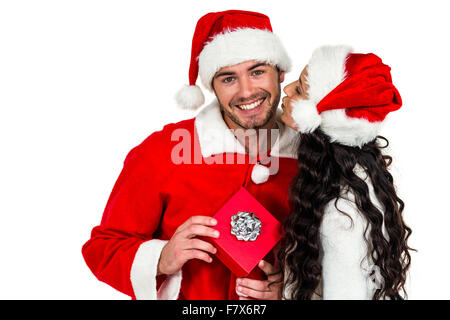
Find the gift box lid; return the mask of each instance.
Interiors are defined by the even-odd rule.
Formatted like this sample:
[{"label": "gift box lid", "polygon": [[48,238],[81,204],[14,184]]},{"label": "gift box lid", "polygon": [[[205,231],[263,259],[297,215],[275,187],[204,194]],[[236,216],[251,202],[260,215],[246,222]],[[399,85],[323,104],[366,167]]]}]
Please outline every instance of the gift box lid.
[{"label": "gift box lid", "polygon": [[[243,187],[241,187],[216,213],[214,217],[218,222],[214,229],[220,230],[220,237],[216,239],[211,240],[217,249],[216,256],[238,277],[242,277],[247,276],[276,244],[281,238],[279,231],[280,224],[277,219],[272,216],[268,210]],[[231,222],[233,215],[235,221],[233,229]],[[253,241],[238,240],[252,238]],[[237,235],[232,234],[232,228]],[[253,229],[253,232],[245,232]],[[259,236],[257,230],[259,226]]]}]

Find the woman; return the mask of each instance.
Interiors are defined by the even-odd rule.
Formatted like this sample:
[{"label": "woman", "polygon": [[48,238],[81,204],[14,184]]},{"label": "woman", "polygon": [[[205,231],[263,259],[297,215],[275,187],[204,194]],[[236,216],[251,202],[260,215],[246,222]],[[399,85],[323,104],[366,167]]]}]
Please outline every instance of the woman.
[{"label": "woman", "polygon": [[298,159],[298,173],[291,186],[290,197],[292,212],[284,223],[284,234],[278,256],[284,281],[283,299],[402,299],[406,293],[404,287],[406,276],[410,263],[407,241],[412,231],[405,224],[402,217],[404,203],[397,195],[391,175],[387,169],[393,159],[382,154],[380,142],[387,144],[387,139],[378,136],[378,131],[387,114],[400,108],[401,98],[391,79],[390,67],[386,65],[374,54],[354,54],[348,46],[328,46],[317,49],[297,81],[293,82],[284,89],[287,96],[283,98],[283,112],[282,119],[286,124],[299,132]]}]

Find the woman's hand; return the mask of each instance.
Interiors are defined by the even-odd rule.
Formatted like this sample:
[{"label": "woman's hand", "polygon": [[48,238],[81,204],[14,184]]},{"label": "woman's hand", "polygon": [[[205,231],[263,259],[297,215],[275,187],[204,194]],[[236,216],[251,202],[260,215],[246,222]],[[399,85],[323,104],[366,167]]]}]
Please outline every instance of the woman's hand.
[{"label": "woman's hand", "polygon": [[[263,260],[262,259],[258,265],[261,270],[268,276],[268,280],[255,280],[247,278],[238,278],[236,284],[236,291],[240,296],[240,300],[251,300],[251,298],[262,300],[281,300],[281,288],[282,284],[281,273],[277,273],[276,275],[269,275],[280,271],[269,263]],[[269,283],[280,280],[278,283],[274,284],[269,287]]]}]

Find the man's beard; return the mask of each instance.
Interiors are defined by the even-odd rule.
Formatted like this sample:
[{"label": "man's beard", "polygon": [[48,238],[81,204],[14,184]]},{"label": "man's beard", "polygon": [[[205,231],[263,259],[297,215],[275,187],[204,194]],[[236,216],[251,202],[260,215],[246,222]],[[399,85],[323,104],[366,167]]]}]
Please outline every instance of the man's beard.
[{"label": "man's beard", "polygon": [[268,103],[271,107],[265,118],[258,124],[252,123],[251,125],[247,125],[243,123],[228,110],[224,107],[220,101],[219,102],[220,107],[221,111],[227,115],[229,119],[239,126],[244,129],[258,129],[263,127],[275,116],[278,105],[280,101],[281,95],[281,85],[282,84],[278,83],[278,89],[276,95],[274,96],[273,103],[270,102],[272,97],[270,93],[266,91],[264,92],[266,93],[265,98],[267,99]]}]

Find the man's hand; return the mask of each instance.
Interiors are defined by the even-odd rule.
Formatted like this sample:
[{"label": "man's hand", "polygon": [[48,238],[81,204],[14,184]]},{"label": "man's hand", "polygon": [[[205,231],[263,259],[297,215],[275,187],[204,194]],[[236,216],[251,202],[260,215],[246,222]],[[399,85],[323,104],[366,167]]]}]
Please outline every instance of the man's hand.
[{"label": "man's hand", "polygon": [[274,266],[267,262],[262,259],[258,265],[262,270],[268,277],[268,280],[256,280],[245,278],[237,279],[236,288],[237,291],[240,296],[240,300],[251,300],[248,298],[252,298],[262,300],[277,300],[281,299],[281,290],[282,280],[278,283],[268,286],[270,283],[281,279],[281,273],[271,276],[269,275],[274,273],[278,271]]},{"label": "man's hand", "polygon": [[192,216],[176,230],[172,237],[162,250],[158,265],[158,274],[165,274],[169,275],[179,271],[186,262],[191,259],[199,259],[209,263],[212,262],[212,258],[208,253],[214,254],[218,251],[214,246],[207,242],[195,237],[200,236],[219,238],[219,232],[208,226],[213,226],[217,224],[216,220],[210,217],[204,216]]}]

